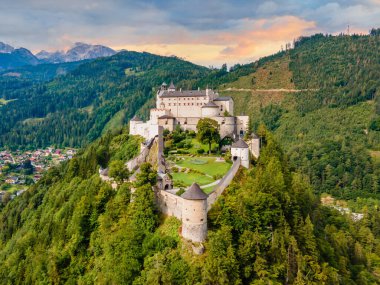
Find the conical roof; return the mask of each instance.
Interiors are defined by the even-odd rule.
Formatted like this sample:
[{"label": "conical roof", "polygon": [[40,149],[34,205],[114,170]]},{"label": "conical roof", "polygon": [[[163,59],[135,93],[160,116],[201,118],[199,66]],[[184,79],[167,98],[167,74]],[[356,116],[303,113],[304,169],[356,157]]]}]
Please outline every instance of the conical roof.
[{"label": "conical roof", "polygon": [[231,148],[248,148],[248,145],[240,138],[238,141],[232,144]]},{"label": "conical roof", "polygon": [[142,121],[139,117],[135,115],[131,120],[132,121]]},{"label": "conical roof", "polygon": [[169,89],[175,89],[175,86],[172,80],[169,87]]},{"label": "conical roof", "polygon": [[204,200],[208,198],[208,195],[203,192],[203,191],[197,183],[193,183],[181,196],[183,198],[187,200]]}]

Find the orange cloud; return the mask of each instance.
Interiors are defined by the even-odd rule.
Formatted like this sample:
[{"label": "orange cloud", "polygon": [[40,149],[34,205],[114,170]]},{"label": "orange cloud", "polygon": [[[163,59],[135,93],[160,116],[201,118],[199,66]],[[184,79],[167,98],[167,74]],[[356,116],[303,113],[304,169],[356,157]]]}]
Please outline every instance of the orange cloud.
[{"label": "orange cloud", "polygon": [[268,19],[263,19],[255,20],[247,19],[239,20],[234,30],[228,31],[220,31],[204,32],[200,34],[193,34],[189,31],[181,30],[172,30],[171,35],[172,43],[165,43],[165,38],[152,37],[144,39],[143,43],[139,44],[113,46],[113,48],[152,52],[163,55],[176,55],[199,64],[208,65],[208,64],[219,65],[225,62],[232,64],[239,62],[248,62],[263,56],[271,54],[280,50],[281,46],[288,42],[292,42],[295,38],[315,31],[316,23],[311,21],[307,21],[294,16],[284,16]]},{"label": "orange cloud", "polygon": [[280,45],[289,42],[298,37],[309,33],[314,30],[316,26],[315,22],[311,22],[292,16],[285,16],[273,19],[262,19],[257,21],[247,20],[247,29],[243,30],[239,33],[233,34],[223,34],[219,37],[225,38],[227,42],[235,42],[229,45],[222,53],[221,56],[233,56],[239,58],[249,56],[255,56],[261,49],[264,53],[275,48],[279,51]]}]

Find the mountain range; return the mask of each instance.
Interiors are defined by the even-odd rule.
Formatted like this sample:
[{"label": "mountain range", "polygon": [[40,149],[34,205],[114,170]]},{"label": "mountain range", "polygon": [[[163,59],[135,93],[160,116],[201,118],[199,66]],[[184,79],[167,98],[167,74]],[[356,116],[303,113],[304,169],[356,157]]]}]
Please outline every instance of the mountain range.
[{"label": "mountain range", "polygon": [[100,57],[113,56],[116,52],[116,51],[108,47],[100,45],[92,45],[78,42],[74,44],[75,45],[66,52],[62,51],[48,52],[43,50],[36,54],[35,56],[40,60],[51,63],[57,63],[78,61],[88,59],[92,59]]},{"label": "mountain range", "polygon": [[0,41],[0,70],[6,70],[29,65],[35,65],[47,63],[62,63],[79,61],[88,59],[92,59],[114,55],[116,51],[108,47],[100,45],[92,45],[84,43],[75,43],[73,47],[66,51],[58,51],[50,52],[43,50],[34,55],[32,52],[25,48],[15,48]]}]

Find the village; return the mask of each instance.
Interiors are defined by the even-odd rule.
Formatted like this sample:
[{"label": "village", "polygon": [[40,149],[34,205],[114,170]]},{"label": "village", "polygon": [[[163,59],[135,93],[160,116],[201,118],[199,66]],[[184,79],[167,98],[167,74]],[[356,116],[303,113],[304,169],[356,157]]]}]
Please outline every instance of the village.
[{"label": "village", "polygon": [[0,150],[0,201],[6,196],[12,198],[24,192],[29,185],[36,183],[49,168],[73,157],[77,150],[72,148],[62,149],[58,149],[51,147],[43,149],[39,149],[32,151],[24,151],[18,150],[14,151],[4,150]]}]

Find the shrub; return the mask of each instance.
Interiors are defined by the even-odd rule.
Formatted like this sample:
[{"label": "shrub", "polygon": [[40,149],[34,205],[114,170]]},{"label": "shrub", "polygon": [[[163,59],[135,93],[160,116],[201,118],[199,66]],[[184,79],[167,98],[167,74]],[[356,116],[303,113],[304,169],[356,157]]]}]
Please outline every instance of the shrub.
[{"label": "shrub", "polygon": [[186,190],[185,189],[181,187],[179,191],[176,192],[176,195],[181,196]]},{"label": "shrub", "polygon": [[197,152],[198,154],[202,154],[206,151],[202,148],[200,149],[198,149]]},{"label": "shrub", "polygon": [[173,173],[178,173],[179,169],[176,167],[172,167],[171,170]]}]

